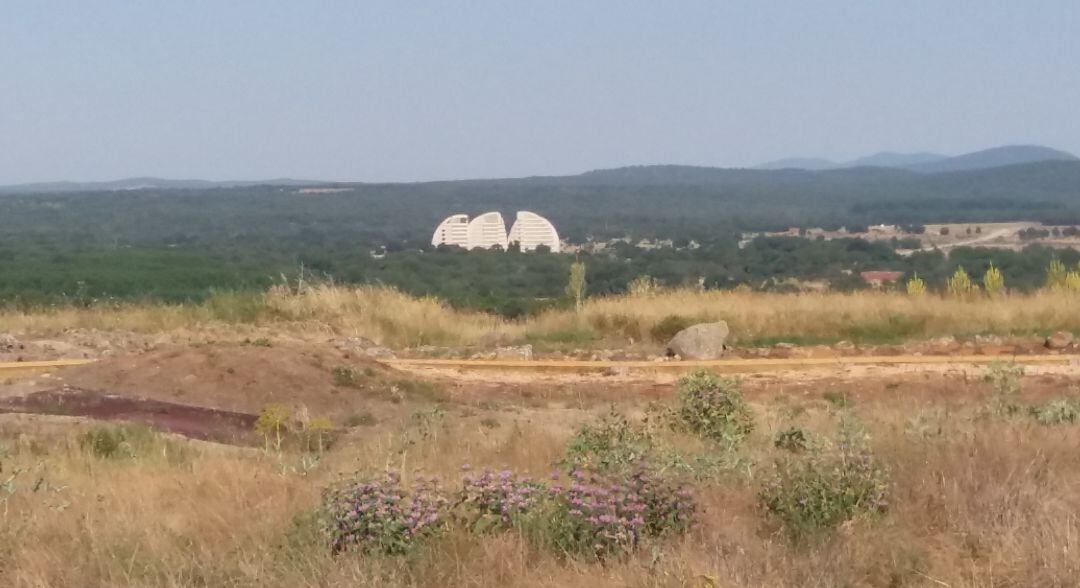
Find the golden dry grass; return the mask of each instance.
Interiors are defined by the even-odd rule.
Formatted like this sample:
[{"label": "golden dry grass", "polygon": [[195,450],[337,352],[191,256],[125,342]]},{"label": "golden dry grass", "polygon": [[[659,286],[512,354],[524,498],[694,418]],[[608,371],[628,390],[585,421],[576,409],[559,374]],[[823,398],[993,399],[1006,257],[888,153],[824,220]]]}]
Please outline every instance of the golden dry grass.
[{"label": "golden dry grass", "polygon": [[32,311],[0,310],[0,322],[6,330],[35,333],[87,328],[155,333],[187,329],[234,329],[262,325],[283,332],[363,336],[389,346],[447,345],[454,346],[528,341],[573,347],[642,345],[656,347],[662,340],[655,327],[671,315],[688,320],[727,320],[736,344],[755,345],[784,340],[811,343],[845,340],[869,343],[895,343],[944,335],[1048,333],[1057,330],[1080,331],[1080,296],[1067,292],[1042,292],[1034,294],[960,299],[930,295],[919,298],[884,292],[779,294],[749,292],[674,290],[649,295],[598,297],[588,300],[580,313],[556,309],[518,322],[486,314],[454,309],[437,299],[413,297],[383,286],[350,287],[312,286],[299,295],[280,287],[261,295],[223,294],[197,305],[118,304],[85,308],[59,307]]},{"label": "golden dry grass", "polygon": [[[345,438],[311,471],[296,467],[300,457],[177,441],[134,460],[101,460],[80,448],[69,425],[46,420],[3,421],[0,442],[6,449],[4,476],[24,467],[12,493],[0,493],[0,584],[13,587],[140,586],[470,586],[474,587],[637,586],[829,587],[838,586],[1074,586],[1080,576],[1080,464],[1075,457],[1078,425],[1040,426],[1027,419],[1001,420],[979,416],[987,393],[981,384],[956,380],[956,391],[947,397],[895,390],[891,399],[856,399],[855,410],[871,431],[873,448],[890,468],[894,488],[891,511],[882,518],[859,521],[816,543],[794,546],[778,533],[756,506],[755,495],[777,452],[771,445],[772,433],[793,424],[824,434],[836,427],[836,409],[816,395],[757,394],[750,399],[760,426],[744,452],[756,462],[750,478],[735,476],[700,483],[703,523],[689,535],[648,546],[633,557],[601,564],[562,559],[536,547],[513,532],[479,537],[456,529],[407,557],[331,556],[305,521],[323,487],[348,472],[391,467],[455,478],[459,464],[523,469],[542,475],[560,455],[575,426],[602,411],[504,404],[499,408],[446,404],[444,416],[381,423]],[[628,413],[642,409],[641,399],[627,398],[618,405]],[[483,418],[498,422],[498,427],[480,425]]]}]

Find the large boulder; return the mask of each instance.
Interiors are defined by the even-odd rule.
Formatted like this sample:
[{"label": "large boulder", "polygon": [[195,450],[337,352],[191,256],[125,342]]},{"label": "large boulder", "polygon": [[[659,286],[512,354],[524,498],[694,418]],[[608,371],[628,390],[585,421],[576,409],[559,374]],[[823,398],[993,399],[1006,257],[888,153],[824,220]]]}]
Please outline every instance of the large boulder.
[{"label": "large boulder", "polygon": [[666,351],[669,356],[678,356],[684,359],[702,360],[717,359],[724,354],[726,340],[729,335],[729,327],[725,321],[712,322],[694,325],[680,331],[668,342]]},{"label": "large boulder", "polygon": [[1073,343],[1074,337],[1071,332],[1063,331],[1059,331],[1054,333],[1046,339],[1045,346],[1050,349],[1064,349],[1068,347]]}]

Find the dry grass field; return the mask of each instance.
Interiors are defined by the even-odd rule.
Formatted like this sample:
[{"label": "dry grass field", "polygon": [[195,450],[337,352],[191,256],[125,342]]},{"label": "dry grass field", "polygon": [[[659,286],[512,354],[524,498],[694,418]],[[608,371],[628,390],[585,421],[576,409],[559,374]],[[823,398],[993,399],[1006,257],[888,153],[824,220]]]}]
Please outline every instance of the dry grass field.
[{"label": "dry grass field", "polygon": [[[659,443],[696,465],[678,474],[691,485],[697,502],[696,525],[685,533],[644,540],[629,553],[597,560],[558,552],[537,543],[521,528],[479,534],[452,517],[440,532],[398,556],[351,551],[333,556],[315,521],[322,489],[346,477],[398,470],[408,486],[421,476],[439,475],[450,493],[459,487],[461,464],[529,472],[543,479],[564,456],[577,430],[615,408],[634,424],[657,402],[670,407],[678,405],[671,383],[644,388],[620,380],[573,386],[547,385],[548,393],[501,383],[434,381],[428,388],[389,395],[377,386],[345,386],[324,394],[350,395],[350,403],[330,402],[304,418],[328,418],[344,432],[327,451],[220,445],[138,430],[109,453],[87,442],[87,432],[117,427],[64,416],[0,415],[0,583],[6,586],[579,586],[1076,586],[1080,575],[1080,461],[1075,457],[1080,425],[1001,408],[1001,401],[1039,407],[1072,393],[1078,381],[1068,370],[1033,374],[995,386],[970,369],[964,372],[896,372],[873,374],[785,374],[747,379],[740,387],[756,428],[732,450],[662,426],[654,432]],[[856,419],[864,428],[860,438],[887,472],[888,506],[883,512],[863,513],[802,539],[794,539],[758,498],[772,477],[776,460],[807,458],[776,446],[779,432],[797,429],[807,435],[809,450],[834,438],[841,422]],[[226,403],[236,391],[222,388],[217,400],[204,389],[200,404]],[[297,392],[300,407],[322,393],[318,387]],[[229,349],[220,349],[221,369],[228,371]]]},{"label": "dry grass field", "polygon": [[[917,298],[880,293],[797,295],[672,291],[646,296],[593,299],[580,314],[556,310],[518,323],[461,311],[385,289],[317,287],[299,295],[278,290],[256,297],[221,297],[199,306],[128,306],[3,313],[0,322],[14,333],[59,333],[74,328],[145,333],[202,332],[204,336],[148,346],[42,377],[0,380],[0,585],[18,587],[359,586],[663,586],[680,587],[931,586],[1080,586],[1080,379],[1072,366],[1030,367],[1022,377],[1008,366],[850,367],[747,375],[738,386],[710,384],[697,397],[667,377],[641,375],[547,376],[401,372],[332,345],[330,337],[364,336],[396,347],[429,343],[464,345],[500,340],[572,345],[657,345],[670,317],[728,320],[739,342],[902,341],[942,335],[1080,330],[1079,298],[1062,293],[965,299]],[[645,463],[654,479],[687,488],[695,504],[689,529],[675,523],[659,490],[644,511],[658,530],[615,539],[571,526],[555,495],[495,526],[480,526],[473,501],[459,502],[465,464],[547,478],[553,469],[585,468],[620,480]],[[337,554],[324,524],[361,516],[323,508],[323,492],[349,480],[368,479],[400,471],[404,490],[416,493],[426,476],[439,475],[448,503],[430,529],[407,541],[398,526],[391,549],[373,534]],[[254,422],[241,435],[213,436],[214,428]],[[214,420],[213,411],[230,411],[230,422]],[[255,333],[274,333],[274,340],[244,338]],[[216,444],[168,433],[228,441]]]},{"label": "dry grass field", "polygon": [[916,297],[884,292],[781,294],[729,291],[664,290],[648,295],[630,295],[590,298],[580,313],[558,309],[516,322],[485,314],[452,309],[437,299],[411,297],[389,288],[314,286],[299,294],[280,287],[258,295],[221,294],[200,305],[104,304],[85,308],[59,307],[29,311],[0,310],[0,325],[15,333],[54,333],[69,329],[125,330],[150,333],[197,329],[235,331],[262,325],[280,334],[364,336],[394,348],[431,344],[450,346],[521,342],[582,347],[660,346],[675,326],[701,320],[728,320],[735,345],[753,345],[784,341],[803,343],[850,341],[858,343],[896,343],[946,335],[1003,334],[1044,334],[1058,330],[1080,331],[1080,296],[1072,292],[1041,292],[1029,295],[979,296],[960,298],[931,295]]}]

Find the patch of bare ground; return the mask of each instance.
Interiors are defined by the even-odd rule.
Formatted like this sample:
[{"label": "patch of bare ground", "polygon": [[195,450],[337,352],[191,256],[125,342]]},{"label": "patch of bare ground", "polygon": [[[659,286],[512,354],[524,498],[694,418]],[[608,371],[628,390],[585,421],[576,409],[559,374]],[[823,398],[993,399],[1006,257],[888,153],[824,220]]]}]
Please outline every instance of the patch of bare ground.
[{"label": "patch of bare ground", "polygon": [[112,357],[90,364],[68,368],[56,372],[55,378],[72,387],[118,395],[256,414],[268,405],[279,404],[298,410],[304,408],[317,413],[348,411],[364,401],[368,392],[383,389],[385,382],[394,379],[393,370],[371,360],[319,345],[293,345],[208,344],[163,346],[152,351]]}]

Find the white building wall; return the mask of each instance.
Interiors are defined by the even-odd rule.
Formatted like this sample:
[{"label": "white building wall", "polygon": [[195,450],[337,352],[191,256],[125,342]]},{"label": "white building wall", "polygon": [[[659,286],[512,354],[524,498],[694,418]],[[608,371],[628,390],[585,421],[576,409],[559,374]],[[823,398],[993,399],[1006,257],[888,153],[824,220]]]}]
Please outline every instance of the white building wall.
[{"label": "white building wall", "polygon": [[473,219],[468,225],[468,243],[467,248],[471,249],[478,248],[490,248],[498,246],[505,250],[508,244],[505,222],[500,212],[488,212]]},{"label": "white building wall", "polygon": [[468,231],[469,223],[469,219],[467,215],[463,214],[457,214],[449,217],[442,221],[437,227],[432,238],[432,246],[447,245],[456,246],[467,248],[469,235]]},{"label": "white building wall", "polygon": [[558,234],[552,223],[545,218],[532,212],[526,211],[517,211],[515,222],[510,231],[508,239],[510,243],[518,243],[522,251],[531,251],[544,244],[554,253],[559,253],[561,246]]}]

